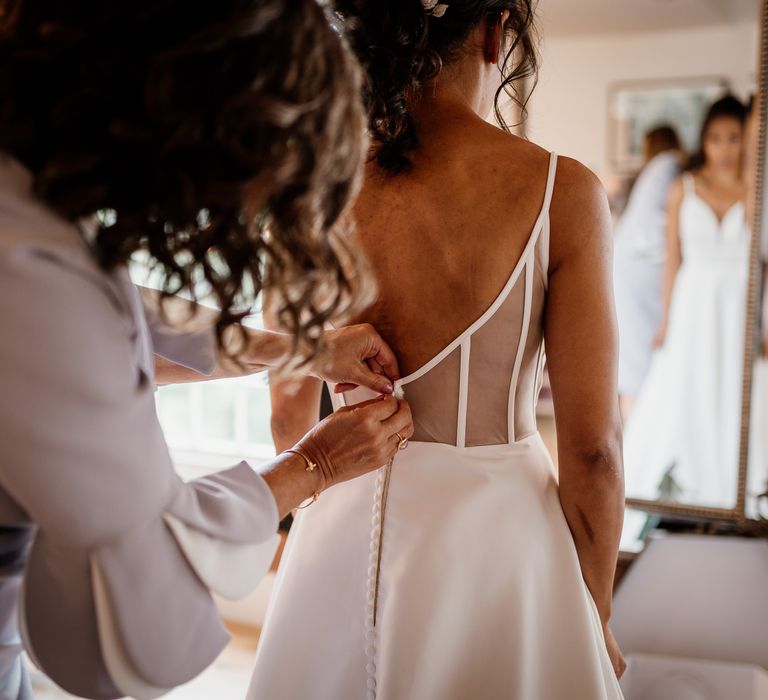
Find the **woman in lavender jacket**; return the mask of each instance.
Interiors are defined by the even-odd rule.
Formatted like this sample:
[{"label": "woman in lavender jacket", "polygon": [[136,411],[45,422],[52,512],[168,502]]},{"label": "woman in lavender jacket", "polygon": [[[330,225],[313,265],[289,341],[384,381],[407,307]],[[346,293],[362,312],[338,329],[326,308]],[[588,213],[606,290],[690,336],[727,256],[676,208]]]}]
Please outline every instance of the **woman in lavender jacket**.
[{"label": "woman in lavender jacket", "polygon": [[[174,471],[154,407],[154,354],[208,375],[278,366],[291,356],[304,358],[303,370],[343,385],[364,384],[385,395],[398,370],[393,355],[371,327],[361,326],[328,336],[321,329],[364,298],[353,252],[345,246],[340,224],[355,189],[365,143],[357,70],[315,0],[222,0],[216,3],[184,3],[177,0],[87,3],[65,0],[0,0],[0,489],[0,699],[31,697],[19,656],[16,615],[27,652],[42,669],[69,692],[91,698],[155,697],[193,677],[216,657],[228,639],[209,591],[236,598],[252,589],[273,559],[279,517],[333,485],[382,465],[412,432],[409,408],[389,395],[329,418],[258,474],[248,463],[187,484]],[[140,247],[148,250],[164,277],[166,293],[191,292],[204,282],[220,308],[212,330],[187,335],[170,329],[154,311],[148,314],[124,264]],[[239,321],[266,289],[286,333],[244,333]]]}]

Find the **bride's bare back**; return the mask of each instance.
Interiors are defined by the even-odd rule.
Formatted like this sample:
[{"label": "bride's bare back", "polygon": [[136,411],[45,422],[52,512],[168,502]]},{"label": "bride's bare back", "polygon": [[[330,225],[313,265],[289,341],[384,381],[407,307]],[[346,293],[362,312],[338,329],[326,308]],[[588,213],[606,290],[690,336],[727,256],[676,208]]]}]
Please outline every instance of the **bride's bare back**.
[{"label": "bride's bare back", "polygon": [[355,208],[357,241],[368,257],[379,291],[377,302],[357,320],[371,322],[397,352],[402,374],[408,374],[424,364],[474,322],[488,308],[501,291],[524,250],[542,208],[551,154],[528,142],[508,135],[481,120],[463,116],[445,120],[422,136],[411,171],[394,176],[369,163],[363,187]]}]

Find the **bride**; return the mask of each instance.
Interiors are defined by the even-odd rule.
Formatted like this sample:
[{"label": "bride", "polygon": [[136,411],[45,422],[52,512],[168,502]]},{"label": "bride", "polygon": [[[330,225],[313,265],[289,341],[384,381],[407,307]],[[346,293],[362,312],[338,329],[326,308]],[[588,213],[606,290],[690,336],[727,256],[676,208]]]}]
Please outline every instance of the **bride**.
[{"label": "bride", "polygon": [[658,350],[627,427],[625,446],[628,492],[635,497],[676,499],[707,506],[729,508],[736,502],[736,475],[738,471],[744,335],[750,237],[745,215],[746,184],[743,169],[746,108],[737,98],[728,95],[710,106],[701,130],[700,147],[691,167],[670,189],[663,322],[657,334]]},{"label": "bride", "polygon": [[[377,473],[340,486],[298,514],[281,563],[249,693],[250,700],[349,700],[366,697],[384,700],[593,700],[622,698],[617,680],[625,665],[609,627],[612,587],[623,515],[623,485],[617,391],[617,347],[611,280],[611,222],[605,196],[595,177],[577,162],[551,154],[482,120],[514,81],[536,72],[532,0],[387,0],[344,0],[338,10],[368,76],[366,91],[374,146],[356,209],[358,243],[368,256],[380,295],[359,321],[373,323],[399,355],[403,375],[394,386],[412,405],[415,429],[414,439]],[[320,385],[304,385],[296,398],[275,397],[278,444],[316,419]],[[545,341],[558,427],[559,475],[537,431],[535,413]],[[337,386],[336,406],[354,405],[371,395]],[[286,404],[296,420],[283,419]]]}]

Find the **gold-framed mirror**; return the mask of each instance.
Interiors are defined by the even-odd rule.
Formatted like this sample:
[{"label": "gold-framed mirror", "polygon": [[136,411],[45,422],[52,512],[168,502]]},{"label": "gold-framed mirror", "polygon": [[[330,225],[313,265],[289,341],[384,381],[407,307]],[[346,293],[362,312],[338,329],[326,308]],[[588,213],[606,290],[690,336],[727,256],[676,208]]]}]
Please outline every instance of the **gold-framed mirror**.
[{"label": "gold-framed mirror", "polygon": [[768,89],[768,2],[762,2],[760,9],[760,35],[754,105],[748,118],[745,134],[745,167],[748,189],[745,211],[750,233],[749,242],[744,317],[743,363],[740,390],[740,414],[738,426],[738,457],[735,478],[735,499],[731,506],[687,503],[683,500],[635,498],[628,491],[627,506],[639,510],[687,518],[736,522],[743,529],[750,529],[765,516],[762,494],[766,491],[766,452],[760,444],[768,438],[763,432],[765,417],[765,369],[763,365],[765,325],[762,311],[768,229],[765,222],[766,166],[768,130],[768,103],[762,98]]},{"label": "gold-framed mirror", "polygon": [[[608,192],[615,223],[617,310],[622,347],[620,377],[625,412],[626,550],[639,552],[649,531],[661,521],[708,529],[754,530],[768,510],[759,497],[768,476],[768,374],[760,345],[764,270],[768,265],[768,234],[765,213],[768,100],[757,99],[768,91],[767,0],[589,0],[576,4],[566,0],[548,0],[539,4],[543,38],[541,77],[529,104],[525,135],[548,148],[583,162],[599,176]],[[654,201],[645,219],[655,232],[644,239],[632,219],[637,193]],[[665,278],[670,252],[670,221],[677,221],[676,242],[680,259],[670,282]],[[556,430],[545,392],[540,407],[542,432],[551,444]],[[652,298],[656,320],[639,319],[642,333],[627,327],[646,311]],[[735,138],[739,142],[721,162],[717,144]],[[677,205],[670,204],[673,188],[678,187]],[[640,349],[641,361],[624,351]]]}]

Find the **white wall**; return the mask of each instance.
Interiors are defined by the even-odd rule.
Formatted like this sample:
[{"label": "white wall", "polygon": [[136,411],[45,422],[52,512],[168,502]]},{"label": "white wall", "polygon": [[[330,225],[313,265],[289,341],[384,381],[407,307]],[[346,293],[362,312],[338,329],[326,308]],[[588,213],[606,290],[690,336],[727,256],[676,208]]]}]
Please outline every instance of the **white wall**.
[{"label": "white wall", "polygon": [[611,83],[636,80],[723,76],[729,79],[735,94],[745,98],[755,81],[758,50],[758,30],[756,22],[694,29],[646,33],[547,38],[545,26],[540,81],[529,106],[528,137],[548,149],[580,160],[604,179],[609,179],[611,174],[608,156],[608,92]]}]

